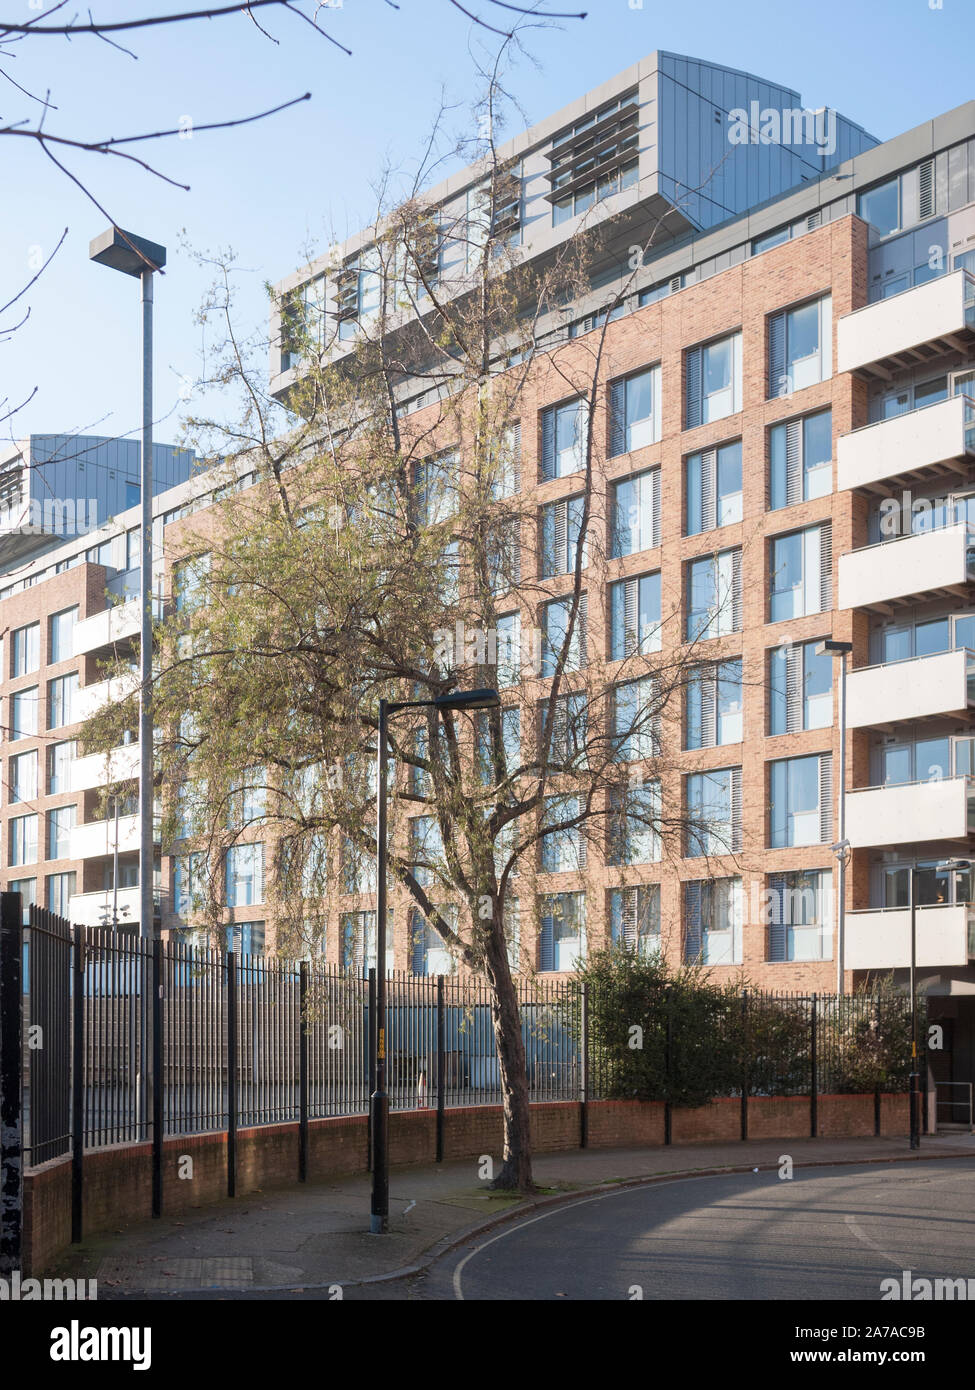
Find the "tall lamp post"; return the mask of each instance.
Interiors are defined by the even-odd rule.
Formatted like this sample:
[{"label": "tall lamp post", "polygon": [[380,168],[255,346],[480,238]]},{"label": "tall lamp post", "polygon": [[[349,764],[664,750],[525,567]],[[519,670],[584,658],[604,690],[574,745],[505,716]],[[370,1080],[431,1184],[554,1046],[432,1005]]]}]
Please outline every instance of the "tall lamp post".
[{"label": "tall lamp post", "polygon": [[[916,1082],[918,1077],[916,1000],[915,989],[916,957],[914,903],[915,899],[914,886],[916,870],[912,866],[911,961],[912,1032],[912,1081],[913,1085],[911,1127],[911,1148],[919,1148],[920,1120],[914,1118],[918,1099]],[[952,858],[938,863],[935,871],[955,872],[972,870],[972,861],[968,859]]]},{"label": "tall lamp post", "polygon": [[840,659],[840,690],[839,723],[840,745],[838,810],[839,814],[838,841],[831,847],[838,862],[837,960],[837,995],[844,995],[845,939],[846,867],[850,851],[849,841],[845,837],[846,757],[847,728],[846,703],[847,658],[854,648],[851,642],[828,639],[820,644],[818,651]]},{"label": "tall lamp post", "polygon": [[112,226],[90,243],[89,255],[92,260],[140,280],[142,288],[142,438],[140,478],[142,536],[140,574],[141,633],[140,668],[140,711],[139,716],[140,762],[139,806],[140,824],[139,876],[140,890],[140,934],[144,939],[153,935],[153,739],[151,705],[152,659],[152,466],[153,274],[166,264],[166,250],[163,246]]},{"label": "tall lamp post", "polygon": [[468,692],[456,692],[427,700],[405,701],[379,700],[377,740],[377,812],[376,1031],[376,1088],[370,1099],[371,1130],[373,1138],[373,1174],[370,1231],[376,1235],[388,1231],[388,1115],[386,1023],[386,970],[385,966],[387,923],[387,800],[386,777],[388,720],[390,715],[407,708],[433,708],[443,711],[475,711],[501,707],[500,695],[494,690],[480,689]]}]

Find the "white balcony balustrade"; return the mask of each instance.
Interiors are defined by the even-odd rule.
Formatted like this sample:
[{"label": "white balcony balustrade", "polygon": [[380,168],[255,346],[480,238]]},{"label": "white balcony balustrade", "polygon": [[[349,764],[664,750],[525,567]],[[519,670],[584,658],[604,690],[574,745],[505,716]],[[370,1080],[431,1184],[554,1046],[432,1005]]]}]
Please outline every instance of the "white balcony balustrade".
[{"label": "white balcony balustrade", "polygon": [[[911,960],[911,912],[909,907],[846,912],[845,966],[853,970],[884,970],[909,968]],[[975,915],[967,904],[918,905],[915,915],[916,964],[919,969],[954,967],[966,967],[975,956]]]},{"label": "white balcony balustrade", "polygon": [[847,723],[850,728],[876,727],[894,723],[962,713],[975,706],[975,653],[965,647],[954,650],[854,670],[848,675],[847,698]]},{"label": "white balcony balustrade", "polygon": [[881,484],[965,473],[967,463],[975,452],[975,401],[964,395],[956,395],[946,400],[869,425],[839,437],[837,445],[837,476],[839,489],[867,488],[883,492]]},{"label": "white balcony balustrade", "polygon": [[854,848],[895,845],[942,840],[966,841],[971,830],[975,829],[975,779],[967,776],[954,777],[852,790],[846,796],[846,835]]},{"label": "white balcony balustrade", "polygon": [[975,330],[975,276],[960,270],[933,279],[904,292],[865,306],[839,318],[837,325],[837,367],[839,372],[857,372],[865,377],[887,378],[893,372],[947,353],[966,350]]}]

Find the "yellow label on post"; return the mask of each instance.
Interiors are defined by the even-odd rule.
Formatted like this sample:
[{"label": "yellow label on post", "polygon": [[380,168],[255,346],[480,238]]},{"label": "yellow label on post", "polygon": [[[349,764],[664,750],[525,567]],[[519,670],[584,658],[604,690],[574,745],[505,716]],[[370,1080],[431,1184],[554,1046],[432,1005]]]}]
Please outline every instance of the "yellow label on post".
[{"label": "yellow label on post", "polygon": [[378,1057],[381,1059],[385,1059],[385,1032],[383,1028],[378,1029]]}]

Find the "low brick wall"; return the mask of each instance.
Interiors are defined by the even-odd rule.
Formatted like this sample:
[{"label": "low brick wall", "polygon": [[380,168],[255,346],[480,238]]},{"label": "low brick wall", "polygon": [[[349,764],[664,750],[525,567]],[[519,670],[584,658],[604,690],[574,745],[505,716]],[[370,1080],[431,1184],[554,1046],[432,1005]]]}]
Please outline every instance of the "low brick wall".
[{"label": "low brick wall", "polygon": [[[87,1152],[84,1160],[83,1227],[86,1238],[150,1219],[152,1192],[151,1144],[137,1143]],[[71,1234],[71,1159],[66,1156],[29,1171],[25,1176],[24,1271],[36,1275],[55,1262],[69,1245]],[[169,1216],[224,1199],[227,1191],[227,1137],[224,1132],[168,1139],[163,1147],[163,1210]],[[298,1181],[298,1123],[286,1123],[237,1131],[237,1194],[290,1186]],[[364,1115],[310,1121],[308,1128],[308,1180],[313,1182],[367,1171],[367,1121]],[[588,1144],[594,1148],[655,1146],[664,1144],[665,1105],[632,1101],[597,1101],[588,1106]],[[444,1116],[444,1159],[453,1160],[489,1155],[500,1162],[502,1147],[502,1113],[499,1106],[448,1108]],[[741,1108],[739,1099],[719,1099],[699,1108],[671,1110],[671,1132],[674,1145],[740,1140]],[[748,1102],[748,1138],[801,1138],[810,1136],[809,1097],[771,1098],[753,1097]],[[436,1111],[392,1112],[389,1127],[390,1164],[395,1167],[436,1161]],[[582,1133],[582,1110],[578,1103],[550,1103],[532,1106],[532,1142],[536,1153],[563,1151],[579,1147]],[[871,1136],[875,1131],[873,1095],[843,1095],[818,1098],[818,1132],[821,1137]],[[907,1099],[900,1095],[884,1095],[880,1103],[881,1135],[895,1136],[908,1133]]]}]

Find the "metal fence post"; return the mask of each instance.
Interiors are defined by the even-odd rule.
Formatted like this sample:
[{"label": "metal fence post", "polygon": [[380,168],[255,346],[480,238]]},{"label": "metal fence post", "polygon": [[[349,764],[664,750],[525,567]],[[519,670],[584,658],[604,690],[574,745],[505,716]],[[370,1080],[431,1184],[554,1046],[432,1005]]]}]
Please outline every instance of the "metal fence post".
[{"label": "metal fence post", "polygon": [[238,1099],[237,1093],[238,1081],[237,976],[237,954],[231,950],[226,956],[227,982],[227,1038],[228,1110],[227,1154],[227,1192],[229,1197],[236,1196]]},{"label": "metal fence post", "polygon": [[580,1023],[580,1148],[587,1148],[589,1140],[589,1115],[588,1111],[589,1091],[589,1011],[588,984],[584,981],[581,986],[580,1010],[581,1014]]},{"label": "metal fence post", "polygon": [[437,1102],[436,1125],[436,1162],[442,1162],[444,1151],[444,1131],[446,1096],[446,1021],[445,978],[442,974],[437,976]]},{"label": "metal fence post", "polygon": [[158,937],[152,943],[152,1164],[152,1217],[161,1218],[163,1201],[163,1142],[164,1138],[163,1101],[164,1094],[163,1057],[163,1017],[164,981],[163,943]]},{"label": "metal fence post", "polygon": [[810,1061],[811,1065],[810,1086],[810,1137],[817,1138],[818,1122],[818,1054],[817,1047],[818,1043],[817,1032],[818,996],[814,992],[811,1001],[810,1032]]},{"label": "metal fence post", "polygon": [[87,944],[87,930],[77,926],[74,930],[72,1015],[72,1243],[79,1243],[83,1237],[83,1170],[85,1127],[85,1082],[86,1060],[85,1037],[85,983]]},{"label": "metal fence post", "polygon": [[664,1108],[664,1142],[666,1146],[672,1144],[672,1110],[670,1096],[672,1088],[672,1057],[673,1037],[672,992],[669,986],[665,989],[665,1093],[666,1097]]},{"label": "metal fence post", "polygon": [[0,897],[0,1273],[6,1276],[22,1267],[23,1209],[23,988],[22,965],[23,936],[21,894],[4,892]]},{"label": "metal fence post", "polygon": [[[377,1044],[376,1031],[377,1009],[376,986],[376,968],[370,968],[368,973],[367,1014],[368,1062],[368,1093],[371,1098],[376,1089],[376,1054]],[[372,1107],[367,1105],[367,1171],[373,1171],[373,1161]]]},{"label": "metal fence post", "polygon": [[309,975],[309,963],[304,960],[299,963],[299,1047],[298,1051],[299,1071],[299,1154],[298,1173],[299,1181],[306,1182],[308,1165],[308,1121],[309,1099],[307,1009]]},{"label": "metal fence post", "polygon": [[748,1020],[748,992],[745,988],[742,993],[741,1006],[742,1071],[741,1084],[741,1112],[740,1117],[741,1141],[748,1141],[748,1106],[750,1083],[748,1061],[750,1053],[747,1034]]}]

